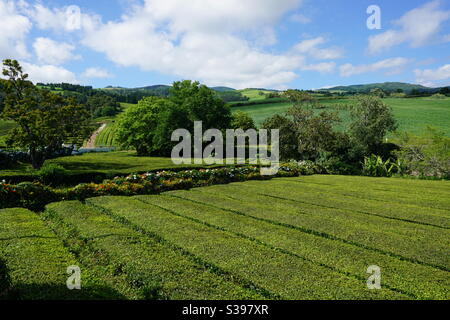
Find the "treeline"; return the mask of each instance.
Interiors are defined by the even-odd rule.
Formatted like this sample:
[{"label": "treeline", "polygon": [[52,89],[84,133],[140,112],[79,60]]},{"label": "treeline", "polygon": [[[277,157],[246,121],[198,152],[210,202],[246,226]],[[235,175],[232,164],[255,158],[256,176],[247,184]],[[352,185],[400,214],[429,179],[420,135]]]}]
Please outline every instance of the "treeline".
[{"label": "treeline", "polygon": [[46,89],[65,97],[63,98],[74,99],[79,104],[85,105],[93,118],[113,116],[121,112],[120,100],[115,96],[99,90],[95,90],[92,86],[84,86],[66,83],[51,83],[45,84],[41,83],[37,83],[38,88]]}]

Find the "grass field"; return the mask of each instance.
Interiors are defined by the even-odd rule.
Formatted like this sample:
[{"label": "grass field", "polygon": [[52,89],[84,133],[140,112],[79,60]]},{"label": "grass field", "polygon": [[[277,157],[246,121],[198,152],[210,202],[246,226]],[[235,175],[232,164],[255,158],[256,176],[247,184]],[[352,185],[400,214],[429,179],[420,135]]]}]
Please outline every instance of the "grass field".
[{"label": "grass field", "polygon": [[244,90],[239,90],[242,94],[250,99],[250,101],[261,100],[265,99],[266,98],[265,94],[268,94],[272,92],[273,91],[268,90],[250,89],[242,89]]},{"label": "grass field", "polygon": [[89,153],[78,156],[65,157],[49,160],[52,163],[56,163],[73,172],[92,171],[96,171],[108,173],[125,173],[142,172],[160,169],[164,169],[182,167],[195,167],[198,165],[174,165],[171,158],[155,157],[138,157],[135,152],[124,151],[120,152],[94,153]]},{"label": "grass field", "polygon": [[[50,204],[41,216],[22,209],[0,210],[0,258],[9,270],[13,285],[23,283],[43,289],[46,281],[53,284],[47,292],[50,297],[61,279],[54,275],[64,271],[68,263],[81,265],[82,277],[88,273],[91,286],[85,293],[98,298],[116,294],[125,299],[431,299],[450,299],[450,259],[448,252],[450,241],[450,182],[318,175],[297,178],[281,178],[268,181],[253,181],[170,192],[159,195],[130,197],[105,197],[88,199],[85,204],[73,201]],[[39,277],[27,276],[36,267],[23,257],[37,250],[33,246],[56,249],[42,251],[35,259],[49,261]],[[369,275],[365,272],[371,264],[381,267],[381,290],[369,290],[366,285]],[[31,243],[28,252],[13,249],[21,242]],[[112,280],[106,281],[108,273],[112,275]],[[101,288],[108,288],[103,296]]]},{"label": "grass field", "polygon": [[[396,98],[387,98],[382,100],[393,108],[394,115],[399,124],[399,131],[404,131],[420,135],[425,132],[426,127],[430,125],[436,127],[445,132],[447,136],[450,136],[450,98],[440,100],[428,98],[414,98],[408,99],[404,98],[400,99]],[[255,121],[257,125],[261,125],[265,119],[275,114],[282,114],[292,105],[289,103],[275,103],[277,104],[258,105],[252,106],[236,107],[232,110],[241,110],[249,113]],[[352,101],[349,99],[321,99],[320,103],[330,107],[331,110],[334,110],[333,106],[337,104],[347,104]],[[348,111],[340,111],[341,117],[344,123],[348,123],[349,117]]]}]

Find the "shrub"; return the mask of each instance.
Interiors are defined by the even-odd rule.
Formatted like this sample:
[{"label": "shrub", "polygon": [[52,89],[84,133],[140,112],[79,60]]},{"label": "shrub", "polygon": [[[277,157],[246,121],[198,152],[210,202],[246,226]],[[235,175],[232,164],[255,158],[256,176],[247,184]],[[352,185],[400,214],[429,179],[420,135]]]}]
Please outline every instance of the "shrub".
[{"label": "shrub", "polygon": [[6,153],[0,151],[0,168],[4,169],[9,168],[13,165],[13,162],[10,156]]},{"label": "shrub", "polygon": [[45,184],[50,185],[55,185],[53,186],[65,184],[65,179],[66,179],[68,175],[68,171],[63,167],[57,164],[51,163],[46,163],[37,173],[37,175],[40,181]]},{"label": "shrub", "polygon": [[445,99],[446,97],[445,95],[440,93],[435,93],[437,94],[433,94],[430,98],[435,99]]},{"label": "shrub", "polygon": [[7,268],[6,263],[3,259],[0,259],[0,300],[6,298],[11,287],[11,281],[8,272]]},{"label": "shrub", "polygon": [[23,207],[37,211],[42,210],[47,203],[65,200],[78,200],[82,201],[88,198],[103,196],[127,196],[153,194],[165,191],[178,190],[217,184],[224,184],[241,181],[270,179],[274,177],[289,177],[322,173],[321,169],[308,160],[301,162],[293,162],[281,165],[278,174],[274,176],[261,176],[259,167],[255,166],[237,167],[231,167],[212,169],[187,170],[178,172],[168,171],[161,171],[156,173],[134,174],[124,177],[119,177],[109,180],[105,180],[101,183],[90,183],[80,184],[72,188],[54,189],[37,182],[33,183],[28,182],[12,185],[5,182],[0,183],[0,208]]},{"label": "shrub", "polygon": [[41,210],[47,204],[51,202],[58,201],[61,199],[57,192],[50,188],[38,182],[30,183],[32,182],[23,182],[17,185],[11,185],[1,181],[0,186],[0,208],[17,207],[22,207],[37,211]]},{"label": "shrub", "polygon": [[384,161],[380,156],[374,155],[369,156],[371,157],[365,157],[363,165],[363,174],[367,176],[380,177],[389,177],[396,173],[402,174],[404,170],[404,166],[401,160],[394,161],[390,159],[390,158]]},{"label": "shrub", "polygon": [[450,138],[446,137],[443,133],[429,127],[427,135],[422,137],[414,137],[405,133],[401,138],[401,149],[396,152],[397,157],[404,163],[408,173],[421,177],[433,177],[437,178],[450,179]]}]

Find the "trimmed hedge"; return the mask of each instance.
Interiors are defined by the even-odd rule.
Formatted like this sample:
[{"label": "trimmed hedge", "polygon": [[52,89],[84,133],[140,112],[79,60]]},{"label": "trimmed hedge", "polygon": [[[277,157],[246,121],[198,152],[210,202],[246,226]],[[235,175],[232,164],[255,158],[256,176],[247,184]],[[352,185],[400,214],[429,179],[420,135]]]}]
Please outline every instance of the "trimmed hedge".
[{"label": "trimmed hedge", "polygon": [[296,163],[290,163],[281,166],[276,176],[261,176],[259,167],[255,166],[239,167],[230,167],[215,169],[201,169],[178,171],[161,171],[156,173],[134,174],[124,177],[118,177],[98,183],[80,184],[71,188],[58,189],[46,186],[39,182],[25,182],[15,185],[0,181],[0,208],[22,207],[37,211],[42,211],[47,203],[68,200],[78,200],[82,201],[88,198],[102,196],[113,195],[126,196],[152,194],[173,190],[184,190],[196,187],[251,180],[271,179],[273,177],[290,177],[320,173],[313,163],[305,162],[300,164]]},{"label": "trimmed hedge", "polygon": [[67,241],[78,240],[87,252],[101,257],[106,260],[110,268],[125,279],[128,285],[139,292],[138,299],[260,299],[264,298],[248,288],[244,288],[228,277],[211,270],[210,266],[201,264],[185,253],[170,247],[156,238],[148,238],[114,220],[95,208],[76,201],[53,203],[47,206],[45,214],[48,218],[54,221],[61,220],[67,229]]},{"label": "trimmed hedge", "polygon": [[120,299],[121,295],[93,276],[89,269],[82,267],[82,290],[69,290],[66,285],[68,276],[67,268],[73,265],[82,266],[55,235],[45,225],[37,214],[21,208],[0,210],[0,299],[41,300],[108,299]]}]

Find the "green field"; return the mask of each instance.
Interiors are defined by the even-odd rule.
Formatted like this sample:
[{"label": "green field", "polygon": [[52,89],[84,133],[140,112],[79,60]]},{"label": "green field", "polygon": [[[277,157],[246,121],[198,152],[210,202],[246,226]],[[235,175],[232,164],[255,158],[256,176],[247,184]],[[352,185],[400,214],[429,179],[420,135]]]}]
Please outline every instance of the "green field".
[{"label": "green field", "polygon": [[97,137],[95,141],[96,148],[97,147],[117,147],[117,143],[115,141],[114,130],[114,122],[108,122],[106,128],[101,131]]},{"label": "green field", "polygon": [[265,95],[270,93],[274,91],[267,90],[253,89],[242,89],[244,90],[239,90],[242,94],[250,99],[250,101],[261,100],[265,99],[266,97]]},{"label": "green field", "polygon": [[[450,242],[450,182],[436,181],[318,175],[294,178],[279,178],[268,181],[253,181],[170,192],[159,195],[130,197],[105,197],[89,199],[84,204],[75,201],[50,204],[41,216],[22,209],[0,210],[0,259],[8,268],[13,288],[25,285],[43,290],[48,282],[47,297],[55,296],[58,286],[66,284],[62,275],[68,263],[79,265],[89,285],[84,293],[96,298],[118,295],[125,299],[433,299],[450,299],[450,257],[448,253]],[[381,267],[381,290],[368,290],[367,285],[367,268],[372,265]],[[36,267],[29,259],[35,260],[38,267],[42,261],[48,262],[36,278],[29,275]],[[21,246],[28,249],[24,252],[13,248]],[[39,251],[37,256],[25,257]]]},{"label": "green field", "polygon": [[[440,100],[429,98],[387,98],[382,100],[393,108],[394,115],[399,123],[399,131],[409,132],[420,135],[424,133],[427,126],[434,126],[445,132],[447,136],[450,136],[450,98]],[[289,103],[277,103],[275,104],[259,105],[239,107],[232,108],[235,110],[241,110],[250,114],[255,121],[257,125],[261,125],[265,119],[275,114],[282,114],[292,105]],[[332,105],[341,104],[348,104],[352,101],[347,98],[345,99],[323,99],[319,100],[321,104],[329,107],[329,110],[335,110]],[[345,125],[349,119],[349,115],[348,111],[340,111],[341,117]]]},{"label": "green field", "polygon": [[[87,153],[81,155],[64,157],[49,160],[45,163],[54,163],[60,165],[74,174],[93,172],[106,173],[111,175],[118,174],[127,174],[139,172],[144,172],[158,170],[180,168],[208,167],[205,164],[201,165],[192,164],[186,165],[175,165],[170,158],[158,157],[143,157],[137,156],[136,152],[132,151],[117,151],[115,152]],[[0,170],[0,180],[4,176],[32,174],[34,172],[30,164],[22,164],[16,169]],[[217,166],[213,164],[211,167]]]}]

